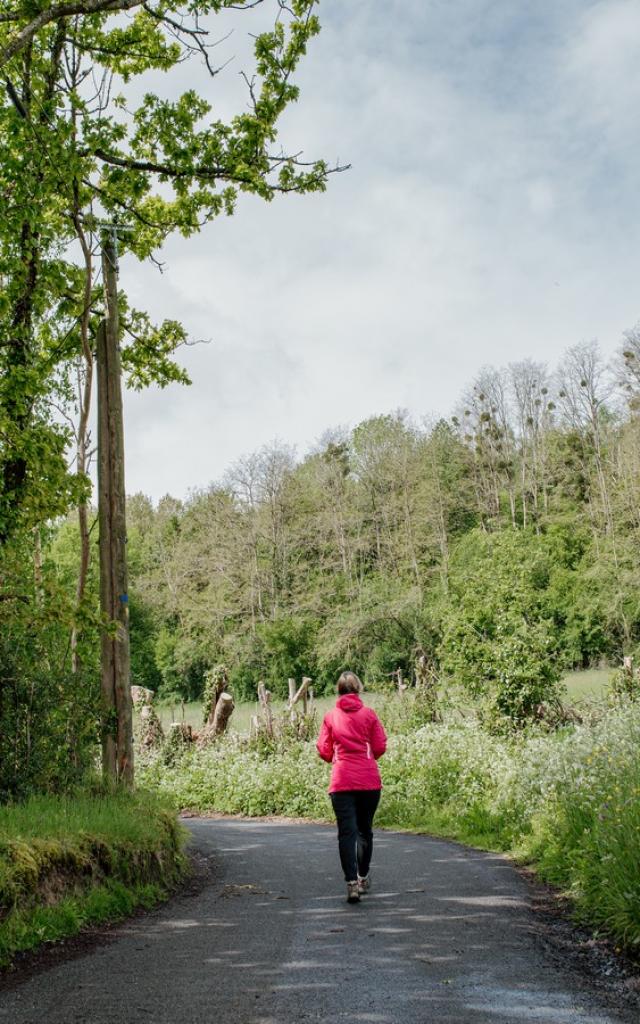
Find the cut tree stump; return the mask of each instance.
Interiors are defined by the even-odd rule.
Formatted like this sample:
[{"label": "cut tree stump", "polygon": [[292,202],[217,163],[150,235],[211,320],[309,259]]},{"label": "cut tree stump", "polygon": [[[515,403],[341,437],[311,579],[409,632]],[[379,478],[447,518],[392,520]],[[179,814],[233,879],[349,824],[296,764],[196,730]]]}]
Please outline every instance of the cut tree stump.
[{"label": "cut tree stump", "polygon": [[164,739],[164,733],[161,722],[156,712],[151,703],[144,703],[141,708],[139,718],[139,723],[140,745],[149,749],[160,745]]},{"label": "cut tree stump", "polygon": [[218,698],[213,714],[199,735],[198,742],[200,746],[205,746],[214,741],[226,732],[230,718],[235,707],[233,696],[227,692],[222,692]]},{"label": "cut tree stump", "polygon": [[154,691],[138,685],[131,685],[131,691],[132,701],[134,705],[152,705],[155,694]]},{"label": "cut tree stump", "polygon": [[167,744],[173,747],[178,747],[190,744],[194,741],[194,736],[192,728],[189,724],[182,722],[172,722],[169,727],[169,731],[167,735]]},{"label": "cut tree stump", "polygon": [[213,734],[216,736],[222,735],[227,729],[228,723],[235,706],[232,695],[227,692],[222,692],[219,697],[216,706],[213,719],[212,728]]}]

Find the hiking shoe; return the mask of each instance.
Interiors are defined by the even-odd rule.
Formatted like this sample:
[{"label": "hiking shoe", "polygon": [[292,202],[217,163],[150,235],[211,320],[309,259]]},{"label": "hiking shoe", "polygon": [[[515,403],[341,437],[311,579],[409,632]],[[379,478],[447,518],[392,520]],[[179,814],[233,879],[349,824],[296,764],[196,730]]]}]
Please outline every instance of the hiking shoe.
[{"label": "hiking shoe", "polygon": [[347,902],[351,903],[360,902],[360,894],[358,881],[351,881],[347,883]]},{"label": "hiking shoe", "polygon": [[359,895],[363,895],[367,894],[370,890],[370,876],[368,875],[364,877],[358,876],[357,881]]}]

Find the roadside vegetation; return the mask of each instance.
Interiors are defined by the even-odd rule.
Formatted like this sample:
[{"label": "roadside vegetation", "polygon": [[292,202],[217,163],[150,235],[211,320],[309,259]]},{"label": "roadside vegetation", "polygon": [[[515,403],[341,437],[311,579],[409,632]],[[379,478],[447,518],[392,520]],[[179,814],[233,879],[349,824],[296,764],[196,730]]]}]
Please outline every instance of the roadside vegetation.
[{"label": "roadside vegetation", "polygon": [[[582,706],[583,721],[555,728],[537,724],[518,731],[496,732],[488,729],[469,709],[449,707],[442,722],[419,722],[424,717],[419,694],[412,690],[401,698],[374,695],[376,707],[391,734],[388,752],[381,762],[384,790],[377,822],[386,827],[424,831],[510,854],[532,865],[540,876],[569,894],[581,922],[610,933],[618,943],[631,949],[640,946],[640,768],[640,705],[625,698]],[[255,815],[280,815],[332,820],[327,794],[328,768],[318,759],[313,742],[232,735],[211,747],[162,750],[147,755],[139,772],[145,783],[192,811]]]},{"label": "roadside vegetation", "polygon": [[184,852],[186,831],[177,821],[173,802],[159,795],[140,790],[136,793],[72,792],[64,796],[36,795],[19,804],[0,807],[0,966],[6,965],[17,952],[28,950],[42,943],[74,935],[87,925],[116,920],[130,914],[136,907],[150,907],[164,897],[185,873],[187,864]]}]

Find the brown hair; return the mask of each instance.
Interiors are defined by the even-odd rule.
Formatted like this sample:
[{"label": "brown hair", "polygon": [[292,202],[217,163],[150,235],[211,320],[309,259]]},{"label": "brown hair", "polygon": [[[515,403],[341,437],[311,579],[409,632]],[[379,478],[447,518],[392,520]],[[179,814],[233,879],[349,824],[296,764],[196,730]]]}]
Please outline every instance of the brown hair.
[{"label": "brown hair", "polygon": [[359,677],[354,672],[346,671],[342,673],[337,682],[337,687],[339,695],[344,695],[350,693],[360,693],[363,689],[363,685]]}]

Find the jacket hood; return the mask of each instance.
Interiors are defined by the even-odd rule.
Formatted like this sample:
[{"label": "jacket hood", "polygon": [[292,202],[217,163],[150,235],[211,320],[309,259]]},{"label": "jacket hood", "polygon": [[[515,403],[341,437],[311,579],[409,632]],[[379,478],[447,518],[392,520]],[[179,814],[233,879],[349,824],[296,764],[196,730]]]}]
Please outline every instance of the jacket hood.
[{"label": "jacket hood", "polygon": [[345,712],[354,712],[359,710],[364,706],[362,701],[358,694],[354,693],[350,693],[342,696],[336,701],[336,707]]}]

